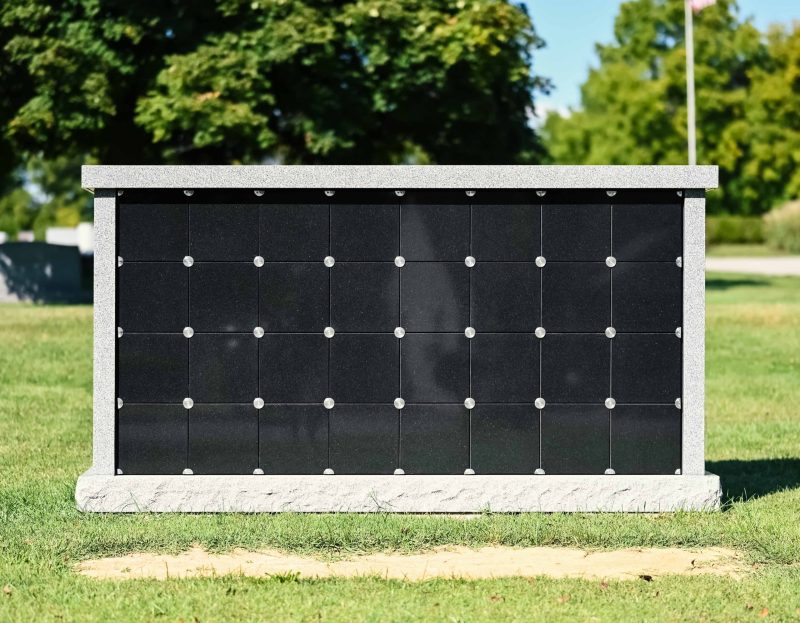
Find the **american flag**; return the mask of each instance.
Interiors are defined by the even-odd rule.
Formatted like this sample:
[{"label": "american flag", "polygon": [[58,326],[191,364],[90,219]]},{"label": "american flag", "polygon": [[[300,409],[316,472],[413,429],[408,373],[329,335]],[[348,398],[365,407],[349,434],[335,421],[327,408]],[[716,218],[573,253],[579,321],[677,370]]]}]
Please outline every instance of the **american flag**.
[{"label": "american flag", "polygon": [[707,7],[715,4],[717,0],[688,0],[694,12],[698,12]]}]

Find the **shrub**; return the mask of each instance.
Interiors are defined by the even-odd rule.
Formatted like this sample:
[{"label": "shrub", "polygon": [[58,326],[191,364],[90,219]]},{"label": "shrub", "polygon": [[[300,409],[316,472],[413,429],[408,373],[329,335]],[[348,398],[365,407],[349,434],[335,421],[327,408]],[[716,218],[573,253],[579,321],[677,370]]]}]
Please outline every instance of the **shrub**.
[{"label": "shrub", "polygon": [[761,217],[755,216],[735,216],[726,215],[722,216],[708,216],[706,227],[707,244],[727,244],[760,243],[764,241],[763,222]]},{"label": "shrub", "polygon": [[764,216],[765,234],[767,242],[773,247],[795,253],[800,253],[800,200],[787,203],[780,207],[771,211]]}]

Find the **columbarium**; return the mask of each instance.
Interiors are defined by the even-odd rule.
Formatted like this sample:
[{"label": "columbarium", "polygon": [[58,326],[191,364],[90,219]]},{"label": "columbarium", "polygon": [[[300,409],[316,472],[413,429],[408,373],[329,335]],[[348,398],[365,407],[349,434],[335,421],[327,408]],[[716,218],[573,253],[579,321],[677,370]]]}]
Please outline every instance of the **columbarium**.
[{"label": "columbarium", "polygon": [[704,191],[717,186],[717,167],[390,166],[86,166],[82,186],[94,193],[95,220],[93,464],[77,483],[77,506],[86,511],[400,512],[659,511],[718,508],[720,479],[704,470]]}]

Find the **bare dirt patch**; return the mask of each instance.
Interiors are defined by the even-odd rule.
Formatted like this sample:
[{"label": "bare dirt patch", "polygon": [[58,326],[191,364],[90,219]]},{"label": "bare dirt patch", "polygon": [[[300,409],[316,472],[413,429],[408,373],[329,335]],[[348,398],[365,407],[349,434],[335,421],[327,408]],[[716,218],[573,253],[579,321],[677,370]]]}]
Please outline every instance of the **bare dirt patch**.
[{"label": "bare dirt patch", "polygon": [[438,577],[476,579],[517,576],[534,577],[605,579],[635,579],[645,576],[714,574],[739,577],[748,570],[737,551],[721,548],[686,549],[666,548],[629,549],[606,551],[588,551],[574,548],[546,547],[529,548],[485,547],[474,549],[463,547],[447,547],[416,554],[384,553],[354,556],[343,560],[329,561],[272,550],[255,552],[238,549],[228,553],[210,553],[199,547],[194,547],[186,552],[176,555],[141,553],[85,561],[76,566],[77,573],[98,579],[185,578],[230,575],[261,577],[282,574],[295,574],[307,578],[380,576],[386,578],[418,581]]}]

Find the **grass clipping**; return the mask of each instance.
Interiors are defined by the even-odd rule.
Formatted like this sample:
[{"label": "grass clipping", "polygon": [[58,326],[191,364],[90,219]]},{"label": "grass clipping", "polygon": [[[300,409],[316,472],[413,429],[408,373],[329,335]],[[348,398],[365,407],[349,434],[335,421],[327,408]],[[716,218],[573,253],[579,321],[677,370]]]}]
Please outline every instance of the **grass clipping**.
[{"label": "grass clipping", "polygon": [[463,547],[444,547],[416,554],[383,553],[354,556],[343,560],[329,561],[272,550],[256,552],[236,550],[226,553],[209,553],[198,545],[183,553],[176,555],[141,553],[83,561],[75,568],[81,575],[101,579],[125,579],[148,578],[155,579],[212,577],[230,575],[261,577],[293,575],[302,578],[355,577],[376,576],[384,578],[418,581],[434,578],[486,579],[504,577],[534,577],[602,579],[627,579],[650,578],[665,575],[693,575],[712,574],[739,577],[748,570],[736,551],[722,548],[683,549],[673,548],[634,548],[606,551],[590,551],[574,548],[550,547],[520,548],[497,546],[474,549]]}]

